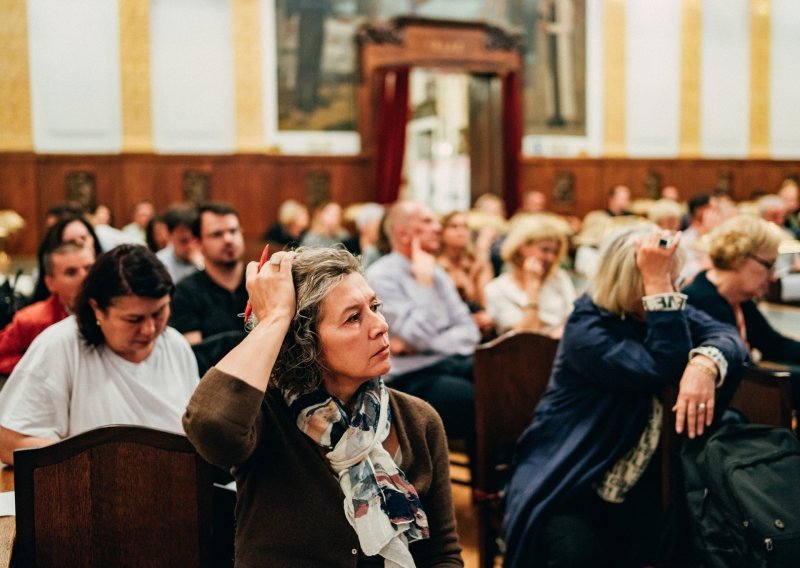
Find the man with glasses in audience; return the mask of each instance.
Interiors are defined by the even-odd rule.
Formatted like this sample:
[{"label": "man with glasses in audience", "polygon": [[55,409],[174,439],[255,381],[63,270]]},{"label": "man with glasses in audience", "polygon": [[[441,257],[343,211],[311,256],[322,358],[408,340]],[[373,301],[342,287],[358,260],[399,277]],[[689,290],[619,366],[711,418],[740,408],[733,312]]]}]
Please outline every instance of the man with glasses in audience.
[{"label": "man with glasses in audience", "polygon": [[237,211],[231,205],[215,202],[200,206],[192,230],[204,259],[205,268],[181,280],[172,299],[170,325],[182,333],[193,347],[201,375],[244,337],[242,313],[249,297],[245,286],[243,257],[244,241]]}]

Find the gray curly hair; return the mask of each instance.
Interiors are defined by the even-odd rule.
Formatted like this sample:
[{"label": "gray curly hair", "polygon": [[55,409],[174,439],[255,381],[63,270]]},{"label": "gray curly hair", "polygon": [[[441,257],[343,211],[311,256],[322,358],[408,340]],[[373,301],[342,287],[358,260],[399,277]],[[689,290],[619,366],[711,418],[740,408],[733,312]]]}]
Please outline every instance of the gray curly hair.
[{"label": "gray curly hair", "polygon": [[341,246],[327,248],[299,247],[292,264],[292,273],[296,295],[296,311],[282,345],[271,374],[270,379],[278,388],[292,395],[304,394],[315,389],[320,385],[325,368],[325,364],[317,331],[322,315],[322,304],[328,293],[348,275],[352,273],[362,273],[359,260]]}]

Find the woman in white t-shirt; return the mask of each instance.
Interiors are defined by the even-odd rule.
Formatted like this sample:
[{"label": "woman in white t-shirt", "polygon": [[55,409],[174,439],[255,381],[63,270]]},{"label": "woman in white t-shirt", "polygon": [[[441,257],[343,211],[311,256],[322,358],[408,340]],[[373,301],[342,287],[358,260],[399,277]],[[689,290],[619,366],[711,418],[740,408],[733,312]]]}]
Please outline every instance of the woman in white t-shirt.
[{"label": "woman in white t-shirt", "polygon": [[189,345],[177,331],[167,327],[174,284],[160,261],[145,247],[137,245],[121,245],[100,256],[87,276],[77,300],[74,315],[50,327],[37,337],[15,369],[0,395],[0,461],[13,465],[13,451],[18,448],[37,447],[105,425],[116,424],[139,425],[183,434],[180,418],[199,379],[196,361]]},{"label": "woman in white t-shirt", "polygon": [[576,295],[570,276],[558,266],[567,250],[566,236],[570,227],[561,219],[549,214],[535,214],[521,217],[513,223],[501,249],[501,257],[511,267],[510,271],[494,279],[486,286],[485,295],[488,313],[494,320],[498,333],[514,330],[534,331],[560,337],[564,322],[571,311]]}]

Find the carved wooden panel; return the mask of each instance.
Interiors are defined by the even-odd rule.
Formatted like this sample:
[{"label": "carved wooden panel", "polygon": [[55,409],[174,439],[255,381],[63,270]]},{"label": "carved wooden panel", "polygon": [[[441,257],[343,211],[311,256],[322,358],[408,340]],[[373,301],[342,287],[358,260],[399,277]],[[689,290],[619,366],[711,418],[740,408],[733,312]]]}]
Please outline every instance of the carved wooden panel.
[{"label": "carved wooden panel", "polygon": [[[271,155],[171,156],[150,154],[94,155],[38,155],[23,153],[0,153],[0,208],[13,208],[25,218],[27,225],[10,243],[10,254],[34,254],[43,230],[44,211],[50,206],[67,199],[66,177],[73,170],[94,174],[97,202],[110,206],[118,225],[126,223],[134,203],[143,199],[151,199],[158,211],[183,198],[184,176],[185,171],[197,171],[208,175],[211,199],[229,201],[239,210],[250,257],[257,256],[263,232],[277,218],[277,209],[283,200],[293,198],[305,203],[310,180],[324,179],[330,198],[344,205],[372,200],[374,194],[369,156],[289,156]],[[712,190],[720,176],[728,173],[733,195],[737,200],[746,199],[755,188],[775,192],[784,178],[800,175],[800,161],[743,160],[619,159],[561,159],[527,158],[522,160],[521,190],[537,189],[546,193],[548,209],[558,213],[582,216],[591,210],[604,207],[606,188],[621,182],[630,186],[634,198],[645,197],[650,179],[659,176],[663,185],[676,185],[683,200],[698,192]],[[572,199],[556,199],[566,195]]]},{"label": "carved wooden panel", "polygon": [[[463,73],[478,74],[500,77],[520,72],[522,36],[499,27],[481,23],[447,21],[416,18],[397,18],[385,23],[365,25],[358,33],[360,74],[359,95],[359,130],[364,153],[374,157],[376,138],[381,135],[376,130],[376,115],[378,107],[378,80],[386,69],[418,67],[446,69]],[[479,187],[473,187],[473,192],[490,190],[497,191],[503,186],[505,192],[518,192],[513,180],[504,180],[502,174],[509,170],[501,165],[493,165],[490,172],[485,170],[490,167],[480,160],[481,156],[476,156],[472,166],[471,177],[477,181]],[[498,115],[492,119],[501,124],[502,116],[498,110]],[[517,160],[516,156],[500,156],[505,160]],[[372,163],[372,168],[380,168],[382,164]],[[371,171],[372,179],[376,179],[374,170]]]}]

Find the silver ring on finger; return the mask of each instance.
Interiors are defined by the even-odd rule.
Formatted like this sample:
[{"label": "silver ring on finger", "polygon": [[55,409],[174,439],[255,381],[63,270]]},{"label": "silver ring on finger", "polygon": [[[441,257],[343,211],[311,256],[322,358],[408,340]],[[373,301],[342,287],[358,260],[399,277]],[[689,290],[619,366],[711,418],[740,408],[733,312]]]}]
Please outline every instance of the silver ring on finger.
[{"label": "silver ring on finger", "polygon": [[697,408],[698,408],[699,411],[705,411],[707,407],[707,405],[706,404],[701,402],[702,403],[699,403]]}]

